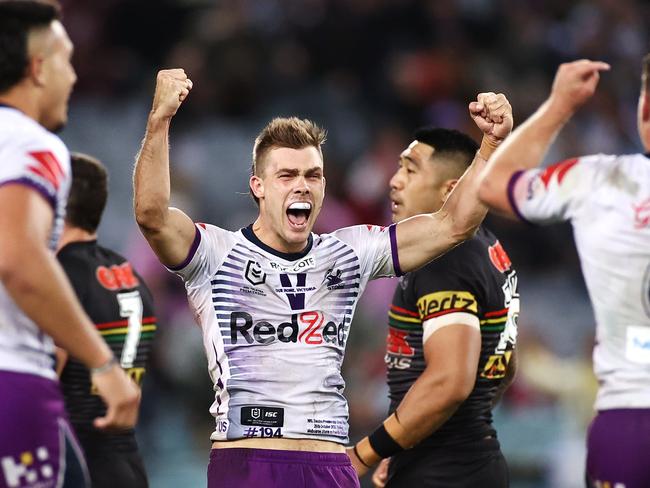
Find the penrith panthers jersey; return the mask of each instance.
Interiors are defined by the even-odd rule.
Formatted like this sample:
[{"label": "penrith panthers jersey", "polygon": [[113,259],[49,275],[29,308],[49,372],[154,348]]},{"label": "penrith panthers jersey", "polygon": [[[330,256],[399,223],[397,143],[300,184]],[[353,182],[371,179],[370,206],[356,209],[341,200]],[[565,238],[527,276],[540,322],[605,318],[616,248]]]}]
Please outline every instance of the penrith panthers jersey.
[{"label": "penrith panthers jersey", "polygon": [[[94,241],[74,241],[61,248],[57,256],[81,304],[127,374],[141,387],[155,334],[157,328],[152,295],[141,277],[124,257],[99,245]],[[94,419],[106,414],[106,406],[92,383],[89,370],[75,358],[69,357],[62,371],[60,380],[68,416],[85,451],[96,451],[102,448],[127,451],[135,450],[137,445],[133,430],[114,432],[100,431],[93,426]]]},{"label": "penrith panthers jersey", "polygon": [[481,227],[473,237],[429,264],[402,277],[395,291],[389,314],[389,332],[387,339],[386,361],[391,404],[390,412],[395,410],[409,389],[425,370],[424,344],[435,331],[443,327],[464,324],[480,330],[481,346],[475,385],[469,396],[440,428],[421,442],[422,446],[443,448],[477,442],[488,437],[497,437],[492,424],[492,409],[496,394],[504,378],[516,344],[518,319],[520,307],[516,273],[506,252],[493,234]]},{"label": "penrith panthers jersey", "polygon": [[217,422],[211,440],[228,440],[257,437],[309,438],[344,443],[348,442],[348,408],[343,393],[345,384],[340,372],[350,325],[358,299],[370,279],[392,276],[399,272],[394,227],[358,226],[341,229],[331,234],[311,235],[306,248],[300,253],[282,254],[261,242],[249,227],[233,233],[211,225],[197,224],[195,240],[186,262],[172,269],[184,279],[190,305],[202,330],[210,375],[214,383],[215,401],[210,410]]},{"label": "penrith panthers jersey", "polygon": [[[0,104],[0,187],[7,185],[22,185],[37,191],[53,208],[53,220],[48,244],[53,251],[59,239],[62,229],[71,175],[68,150],[59,138],[45,129],[32,119],[15,109]],[[28,373],[55,379],[54,362],[54,345],[52,339],[40,330],[38,326],[24,314],[14,302],[2,284],[0,284],[0,370]]]},{"label": "penrith panthers jersey", "polygon": [[600,385],[596,403],[596,409],[631,408],[650,408],[650,158],[641,154],[618,156],[600,154],[568,160],[543,169],[536,169],[515,173],[509,184],[509,198],[514,211],[525,221],[543,224],[567,220],[571,222],[585,280],[596,317],[596,344],[593,355],[594,369]]}]

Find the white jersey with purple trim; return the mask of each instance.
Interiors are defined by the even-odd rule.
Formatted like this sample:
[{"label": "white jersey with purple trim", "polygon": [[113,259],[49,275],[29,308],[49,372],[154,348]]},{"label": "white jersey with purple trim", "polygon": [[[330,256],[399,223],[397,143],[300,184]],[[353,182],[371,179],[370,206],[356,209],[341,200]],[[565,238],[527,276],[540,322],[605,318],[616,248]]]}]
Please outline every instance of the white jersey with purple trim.
[{"label": "white jersey with purple trim", "polygon": [[544,169],[537,169],[516,173],[509,183],[509,198],[514,211],[524,220],[542,224],[567,220],[571,222],[586,284],[594,310],[597,324],[596,341],[593,357],[595,372],[600,384],[596,405],[597,410],[620,408],[650,408],[650,159],[642,154],[620,156],[606,155],[587,156],[562,162]]},{"label": "white jersey with purple trim", "polygon": [[216,429],[211,436],[211,440],[228,440],[252,437],[310,438],[344,443],[348,442],[348,412],[341,369],[348,332],[356,304],[369,279],[399,275],[394,227],[356,226],[321,235],[312,234],[304,252],[290,254],[280,253],[262,243],[249,227],[236,232],[227,231],[211,225],[198,224],[195,241],[186,262],[173,269],[185,282],[190,305],[202,330],[210,375],[214,383],[215,401],[210,410],[216,420]]},{"label": "white jersey with purple trim", "polygon": [[[54,216],[48,245],[54,251],[62,230],[66,204],[70,183],[70,164],[68,150],[59,138],[19,111],[10,107],[0,106],[0,186],[11,184],[26,185],[39,193],[53,206]],[[52,339],[40,330],[38,326],[24,314],[11,298],[2,284],[0,284],[0,370],[30,373],[54,379],[56,375],[54,369],[54,345]]]}]

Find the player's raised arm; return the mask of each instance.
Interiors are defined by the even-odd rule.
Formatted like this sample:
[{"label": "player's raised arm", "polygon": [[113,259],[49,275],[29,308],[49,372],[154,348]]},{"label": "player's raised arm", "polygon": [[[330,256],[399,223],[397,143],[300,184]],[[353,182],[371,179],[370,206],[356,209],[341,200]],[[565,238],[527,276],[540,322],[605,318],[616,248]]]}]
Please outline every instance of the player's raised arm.
[{"label": "player's raised arm", "polygon": [[469,104],[469,111],[476,124],[483,132],[482,144],[471,165],[460,179],[441,209],[435,213],[418,215],[400,222],[397,226],[397,242],[400,266],[404,273],[418,268],[470,237],[474,233],[486,214],[488,208],[479,201],[478,194],[481,173],[485,167],[487,160],[493,152],[511,132],[513,125],[512,109],[504,94],[480,93],[476,101]]},{"label": "player's raised arm", "polygon": [[152,248],[162,263],[168,266],[175,266],[184,261],[188,255],[195,236],[195,228],[191,219],[179,209],[169,207],[170,199],[169,146],[169,129],[172,118],[192,88],[192,82],[182,69],[163,70],[158,73],[152,109],[149,115],[144,139],[136,163],[134,173],[134,211],[137,223]]},{"label": "player's raised arm", "polygon": [[609,65],[600,61],[580,60],[560,65],[554,81],[550,96],[530,118],[515,130],[505,143],[501,145],[491,158],[481,179],[479,194],[482,201],[491,208],[505,215],[515,217],[514,211],[508,199],[508,185],[514,173],[536,167],[540,165],[548,149],[563,126],[570,119],[574,112],[592,96],[598,84],[600,71],[609,70]]}]

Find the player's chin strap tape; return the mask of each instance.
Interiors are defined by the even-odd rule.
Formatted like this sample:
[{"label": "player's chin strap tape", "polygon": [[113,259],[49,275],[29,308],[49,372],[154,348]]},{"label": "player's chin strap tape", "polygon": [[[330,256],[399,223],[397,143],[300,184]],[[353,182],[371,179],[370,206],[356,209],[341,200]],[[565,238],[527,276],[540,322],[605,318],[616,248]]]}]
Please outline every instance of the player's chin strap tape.
[{"label": "player's chin strap tape", "polygon": [[373,449],[381,458],[385,458],[393,456],[395,454],[404,450],[391,436],[387,431],[383,423],[368,437],[368,439],[370,444]]}]

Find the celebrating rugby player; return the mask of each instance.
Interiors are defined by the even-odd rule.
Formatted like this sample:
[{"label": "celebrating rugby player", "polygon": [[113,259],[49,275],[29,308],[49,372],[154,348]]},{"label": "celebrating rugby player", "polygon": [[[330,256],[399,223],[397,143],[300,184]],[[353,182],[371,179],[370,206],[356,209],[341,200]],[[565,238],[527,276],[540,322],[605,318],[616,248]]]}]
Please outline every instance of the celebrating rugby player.
[{"label": "celebrating rugby player", "polygon": [[[387,228],[369,225],[354,226],[318,236],[311,231],[323,204],[325,181],[321,148],[326,133],[311,121],[294,118],[273,119],[257,137],[254,146],[250,190],[260,209],[256,222],[235,232],[196,222],[177,208],[170,208],[169,135],[170,121],[190,92],[193,84],[182,69],[159,71],[153,103],[134,173],[134,210],[139,227],[162,263],[184,279],[190,305],[202,330],[209,371],[214,383],[215,399],[211,409],[216,421],[208,477],[209,488],[224,486],[303,486],[307,487],[360,486],[344,447],[348,439],[347,404],[343,395],[344,383],[340,372],[351,319],[360,294],[370,279],[397,275],[416,269],[473,235],[487,210],[477,200],[477,177],[495,146],[488,139],[439,212],[415,216]],[[503,104],[498,96],[482,94],[474,113],[488,123],[503,116]]]},{"label": "celebrating rugby player", "polygon": [[549,97],[529,119],[519,127],[490,160],[481,189],[481,198],[497,211],[530,223],[544,225],[568,220],[572,226],[586,284],[596,316],[596,343],[593,354],[594,371],[600,384],[595,406],[597,413],[590,427],[587,442],[587,476],[590,487],[613,487],[640,488],[650,486],[650,467],[647,456],[650,444],[650,157],[650,55],[643,59],[641,88],[638,102],[637,127],[646,154],[611,155],[599,154],[571,158],[544,168],[538,167],[556,136],[573,115],[595,92],[601,72],[611,69],[607,63],[584,59],[561,65],[557,71]]}]

